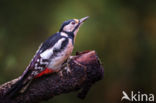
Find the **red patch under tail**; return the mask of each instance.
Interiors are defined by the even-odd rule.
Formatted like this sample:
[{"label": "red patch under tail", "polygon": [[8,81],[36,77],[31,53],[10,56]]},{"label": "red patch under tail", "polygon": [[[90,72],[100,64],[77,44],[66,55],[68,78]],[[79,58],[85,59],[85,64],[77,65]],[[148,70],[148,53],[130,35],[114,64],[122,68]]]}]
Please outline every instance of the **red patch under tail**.
[{"label": "red patch under tail", "polygon": [[50,74],[54,72],[52,69],[46,68],[46,69],[34,77],[36,78],[40,77],[44,75]]}]

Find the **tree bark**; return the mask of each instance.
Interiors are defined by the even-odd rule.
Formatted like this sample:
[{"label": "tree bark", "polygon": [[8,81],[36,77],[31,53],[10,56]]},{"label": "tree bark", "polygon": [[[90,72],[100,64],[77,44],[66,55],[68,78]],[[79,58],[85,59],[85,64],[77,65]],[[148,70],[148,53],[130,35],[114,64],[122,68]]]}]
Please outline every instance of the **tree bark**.
[{"label": "tree bark", "polygon": [[[77,53],[76,56],[73,56],[71,57],[69,62],[68,62],[70,69],[71,72],[70,73],[65,70],[66,69],[60,69],[62,70],[58,73],[56,73],[48,75],[43,76],[37,79],[34,79],[28,88],[24,93],[18,95],[14,98],[10,99],[6,97],[4,98],[3,96],[6,92],[18,79],[19,78],[10,81],[0,86],[0,103],[38,103],[42,101],[47,100],[54,97],[54,96],[59,95],[63,93],[69,93],[69,92],[81,90],[79,94],[78,95],[79,98],[84,99],[91,86],[97,81],[102,79],[103,75],[103,68],[101,64],[100,63],[99,59],[96,54],[95,51],[86,51],[88,52]],[[60,75],[61,73],[60,72],[62,72],[62,76]]]}]

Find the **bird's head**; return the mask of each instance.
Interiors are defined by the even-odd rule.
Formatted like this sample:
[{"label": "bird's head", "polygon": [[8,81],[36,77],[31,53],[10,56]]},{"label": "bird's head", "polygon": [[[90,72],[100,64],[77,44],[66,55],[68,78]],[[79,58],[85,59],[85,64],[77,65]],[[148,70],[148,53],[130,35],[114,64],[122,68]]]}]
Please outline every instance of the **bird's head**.
[{"label": "bird's head", "polygon": [[64,22],[61,27],[59,31],[60,32],[64,32],[68,34],[72,34],[76,35],[80,27],[83,23],[83,22],[89,18],[88,16],[80,19],[72,19]]}]

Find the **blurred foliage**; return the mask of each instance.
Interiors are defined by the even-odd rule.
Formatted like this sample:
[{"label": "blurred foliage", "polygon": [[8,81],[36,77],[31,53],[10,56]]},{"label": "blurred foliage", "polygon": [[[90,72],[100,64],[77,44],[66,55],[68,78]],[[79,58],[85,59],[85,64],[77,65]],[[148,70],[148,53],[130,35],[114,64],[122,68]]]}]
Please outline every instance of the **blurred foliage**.
[{"label": "blurred foliage", "polygon": [[76,97],[76,93],[64,94],[60,96],[54,98],[48,101],[42,103],[49,103],[53,102],[58,103],[101,103],[120,103],[123,89],[128,92],[132,91],[140,91],[146,93],[152,93],[156,94],[156,74],[156,12],[156,0],[87,0],[81,0],[77,1],[73,0],[14,0],[1,0],[0,3],[0,70],[1,68],[0,77],[0,82],[1,84],[18,76],[21,75],[24,70],[33,56],[40,43],[50,36],[52,34],[58,31],[61,24],[63,21],[74,18],[80,18],[86,16],[90,16],[89,20],[84,23],[80,30],[76,39],[76,42],[73,54],[77,51],[89,50],[96,50],[96,51],[102,62],[105,69],[104,72],[104,76],[103,80],[97,83],[91,89],[86,99],[84,100],[80,100]]}]

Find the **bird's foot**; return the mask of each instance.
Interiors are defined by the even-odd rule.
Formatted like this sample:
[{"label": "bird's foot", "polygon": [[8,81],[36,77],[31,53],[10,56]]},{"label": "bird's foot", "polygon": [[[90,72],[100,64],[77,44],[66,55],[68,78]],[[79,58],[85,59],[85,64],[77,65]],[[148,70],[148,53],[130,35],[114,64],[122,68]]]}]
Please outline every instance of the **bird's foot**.
[{"label": "bird's foot", "polygon": [[68,63],[67,66],[63,69],[65,69],[67,74],[71,74],[71,71]]},{"label": "bird's foot", "polygon": [[63,75],[62,71],[59,71],[59,75],[62,79]]},{"label": "bird's foot", "polygon": [[62,68],[63,69],[67,72],[67,74],[71,73],[71,71],[69,63],[72,58],[72,56],[71,56],[66,60],[67,61],[63,63]]}]

